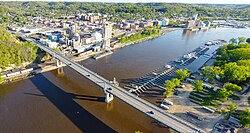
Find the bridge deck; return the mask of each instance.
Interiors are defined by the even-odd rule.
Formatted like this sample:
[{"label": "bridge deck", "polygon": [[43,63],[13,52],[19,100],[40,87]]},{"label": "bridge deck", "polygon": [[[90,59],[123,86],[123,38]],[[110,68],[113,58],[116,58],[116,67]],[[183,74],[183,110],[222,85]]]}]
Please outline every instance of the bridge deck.
[{"label": "bridge deck", "polygon": [[[175,130],[179,132],[186,133],[205,132],[193,125],[177,117],[166,112],[160,108],[152,104],[147,101],[135,96],[122,88],[111,83],[96,73],[95,73],[81,65],[75,62],[64,56],[63,56],[56,52],[52,49],[42,45],[37,42],[35,44],[43,50],[54,56],[55,56],[55,58],[61,61],[77,72],[96,84],[97,85],[101,88],[104,89],[104,85],[106,82],[106,88],[110,88],[106,90],[106,91],[111,94],[140,111],[144,113],[148,116],[152,118],[162,124]],[[152,110],[153,114],[149,112]]]}]

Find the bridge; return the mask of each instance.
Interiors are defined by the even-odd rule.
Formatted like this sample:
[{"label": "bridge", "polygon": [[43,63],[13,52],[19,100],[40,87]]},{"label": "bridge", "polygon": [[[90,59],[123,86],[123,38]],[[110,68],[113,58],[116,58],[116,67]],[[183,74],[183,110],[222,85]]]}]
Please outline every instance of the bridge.
[{"label": "bridge", "polygon": [[52,49],[37,42],[33,41],[33,39],[30,39],[26,38],[27,41],[31,41],[33,42],[41,49],[52,55],[56,60],[57,58],[57,63],[59,66],[61,61],[62,62],[86,78],[94,83],[98,86],[103,89],[106,95],[106,100],[105,100],[107,103],[113,100],[113,96],[120,99],[121,100],[126,103],[145,114],[160,123],[160,124],[173,129],[174,130],[181,133],[204,133],[206,132],[188,122],[184,121],[184,120],[166,112],[162,109],[156,106],[151,103],[136,96],[122,88],[112,82],[111,82],[81,65],[66,57],[58,53]]}]

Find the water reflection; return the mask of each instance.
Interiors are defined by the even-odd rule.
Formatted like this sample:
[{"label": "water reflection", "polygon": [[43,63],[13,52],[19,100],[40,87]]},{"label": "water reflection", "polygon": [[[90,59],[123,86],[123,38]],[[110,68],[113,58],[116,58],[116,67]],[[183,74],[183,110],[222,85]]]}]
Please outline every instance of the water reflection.
[{"label": "water reflection", "polygon": [[[74,101],[74,99],[83,100],[94,101],[103,102],[103,97],[94,96],[82,95],[75,94],[66,92],[54,84],[41,74],[40,74],[35,77],[37,78],[31,78],[31,82],[39,89],[46,98],[55,106],[70,120],[83,132],[89,133],[102,132],[107,132],[111,133],[115,131],[99,120],[94,116],[86,110],[79,105],[79,104]],[[26,93],[26,94],[31,95],[37,96],[41,96],[43,95],[39,95]]]}]

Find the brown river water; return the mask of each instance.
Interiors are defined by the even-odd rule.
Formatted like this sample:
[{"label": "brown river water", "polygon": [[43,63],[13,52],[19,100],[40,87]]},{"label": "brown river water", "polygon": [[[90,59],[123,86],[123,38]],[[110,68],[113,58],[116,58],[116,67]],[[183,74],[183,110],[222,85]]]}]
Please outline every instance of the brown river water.
[{"label": "brown river water", "polygon": [[[76,133],[80,132],[91,133],[97,133],[101,132],[108,133],[116,132],[127,133],[133,133],[138,130],[146,133],[150,132],[161,133],[166,133],[170,132],[168,128],[161,127],[153,120],[120,100],[116,98],[109,104],[103,102],[104,98],[104,94],[102,90],[70,68],[66,67],[52,71],[37,75],[29,79],[24,80],[0,86],[0,133],[16,133],[20,132],[27,133],[45,133],[54,133],[58,132],[63,133]],[[228,40],[233,37],[237,37],[241,36],[250,37],[250,29],[230,29],[222,28],[220,29],[213,29],[205,31],[190,32],[176,31],[171,32],[153,40],[146,41],[138,44],[125,47],[121,49],[115,50],[113,54],[98,60],[88,59],[79,63],[107,79],[112,80],[114,76],[119,81],[122,87],[124,81],[139,77],[165,64],[170,61],[174,60],[186,53],[190,52],[199,46],[203,46],[208,40],[223,39]],[[157,90],[152,90],[141,97],[153,103],[162,99],[162,92]]]}]

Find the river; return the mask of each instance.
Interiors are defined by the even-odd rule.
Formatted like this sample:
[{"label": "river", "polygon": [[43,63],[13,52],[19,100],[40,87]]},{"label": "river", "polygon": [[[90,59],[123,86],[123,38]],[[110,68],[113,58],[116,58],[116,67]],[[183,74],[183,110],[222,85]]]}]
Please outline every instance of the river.
[{"label": "river", "polygon": [[[169,130],[158,125],[150,118],[116,98],[111,103],[107,104],[103,102],[104,98],[104,93],[97,87],[74,71],[67,67],[37,75],[32,78],[0,86],[0,133],[19,132],[34,132],[38,133],[43,132],[60,132],[64,133],[73,132],[88,132],[92,133],[103,132],[110,132],[133,133],[138,130],[145,133],[150,132],[169,132]],[[223,39],[229,41],[229,38],[243,36],[250,37],[250,29],[240,29],[220,28],[218,29],[212,29],[204,31],[189,32],[177,31],[170,32],[160,37],[120,49],[115,50],[113,54],[98,60],[88,59],[79,63],[95,72],[107,79],[112,80],[114,76],[122,85],[123,81],[139,77],[165,64],[170,61],[174,60],[186,53],[190,52],[199,46],[203,46],[208,40]],[[160,100],[161,96],[160,92],[155,92],[156,94],[149,97],[145,95],[142,97],[150,101]]]}]

